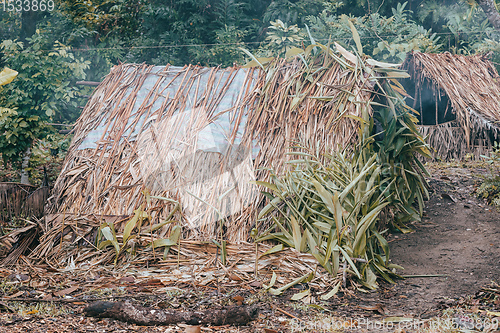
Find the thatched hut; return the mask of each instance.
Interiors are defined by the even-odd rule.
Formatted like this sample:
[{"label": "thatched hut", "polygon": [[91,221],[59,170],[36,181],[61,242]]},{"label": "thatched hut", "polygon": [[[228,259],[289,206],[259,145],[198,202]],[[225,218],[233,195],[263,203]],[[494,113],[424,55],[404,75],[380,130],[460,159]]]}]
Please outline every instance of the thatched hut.
[{"label": "thatched hut", "polygon": [[402,66],[410,74],[410,78],[401,82],[412,99],[406,103],[419,112],[419,123],[421,132],[424,136],[428,136],[428,142],[435,150],[434,156],[444,160],[464,158],[468,153],[477,156],[488,151],[499,138],[500,124],[500,78],[497,71],[486,55],[467,56],[451,54],[447,52],[440,54],[431,54],[416,52],[411,52],[407,57]]},{"label": "thatched hut", "polygon": [[[255,224],[258,207],[265,197],[251,180],[268,181],[271,171],[281,174],[287,167],[286,161],[295,158],[286,154],[293,144],[323,150],[327,147],[346,147],[356,139],[362,111],[371,108],[370,101],[376,94],[380,100],[380,91],[374,92],[375,82],[380,75],[375,68],[382,63],[358,64],[362,60],[338,46],[338,51],[319,57],[287,59],[275,59],[266,69],[233,67],[224,69],[193,66],[180,67],[128,64],[116,65],[93,93],[76,125],[72,143],[48,204],[45,234],[34,254],[38,258],[51,254],[65,242],[76,248],[78,244],[94,244],[98,227],[107,221],[112,221],[118,233],[134,213],[140,216],[144,211],[149,216],[152,238],[166,238],[174,224],[182,226],[184,237],[201,240],[219,239],[221,233],[230,242],[244,241]],[[399,71],[391,66],[393,74]]]},{"label": "thatched hut", "polygon": [[[256,189],[248,183],[255,179],[252,163],[251,150],[243,148],[242,139],[249,108],[253,108],[255,103],[255,87],[259,77],[259,71],[254,69],[244,70],[236,68],[221,69],[192,66],[183,67],[124,64],[115,67],[96,89],[83,111],[74,130],[75,134],[62,170],[54,186],[54,191],[47,208],[47,213],[62,213],[74,216],[88,215],[99,216],[130,216],[147,201],[152,200],[150,213],[155,222],[166,219],[176,207],[176,201],[182,205],[180,217],[191,232],[213,235],[216,224],[211,223],[217,214],[231,215],[250,205],[256,198]],[[238,227],[228,231],[237,238],[244,237]],[[153,198],[159,195],[169,200]]]}]

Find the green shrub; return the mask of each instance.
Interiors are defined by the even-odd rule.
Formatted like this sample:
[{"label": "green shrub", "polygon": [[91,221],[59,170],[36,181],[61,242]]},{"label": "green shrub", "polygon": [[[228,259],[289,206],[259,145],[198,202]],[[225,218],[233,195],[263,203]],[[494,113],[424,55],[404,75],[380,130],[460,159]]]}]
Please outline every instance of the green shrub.
[{"label": "green shrub", "polygon": [[490,156],[482,156],[488,164],[489,168],[489,173],[483,177],[483,181],[479,187],[476,191],[477,195],[481,198],[486,199],[488,203],[500,209],[500,144],[495,142],[493,150],[490,154]]},{"label": "green shrub", "polygon": [[[336,276],[342,263],[344,272],[352,273],[366,288],[377,288],[376,273],[391,283],[398,265],[389,264],[389,246],[383,235],[387,230],[380,230],[383,225],[377,222],[382,211],[393,217],[390,224],[403,232],[411,231],[404,223],[419,219],[423,211],[424,200],[428,195],[424,176],[427,172],[416,156],[420,155],[429,156],[428,147],[416,126],[417,119],[411,114],[413,110],[406,105],[403,98],[404,90],[396,79],[408,76],[390,64],[382,63],[359,56],[363,53],[360,40],[355,28],[351,25],[358,52],[357,56],[340,51],[345,57],[356,58],[356,74],[367,75],[382,98],[370,102],[374,115],[369,114],[367,102],[356,101],[359,105],[361,117],[354,117],[359,123],[358,143],[340,152],[333,151],[323,154],[317,151],[295,152],[299,159],[292,161],[292,171],[279,176],[273,175],[270,182],[255,182],[268,190],[269,202],[258,216],[260,225],[271,225],[268,229],[256,237],[256,241],[276,240],[299,251],[311,253],[330,274]],[[329,48],[316,44],[307,48],[302,58],[306,74],[293,76],[298,80],[316,70],[319,62],[315,61],[322,53],[331,54]],[[383,127],[382,139],[374,140],[380,135],[373,135],[375,117]],[[334,98],[337,106],[343,100],[354,100],[347,91]],[[313,56],[307,53],[315,45],[320,53]],[[301,84],[290,79],[289,86]],[[324,96],[324,101],[332,101],[334,97]],[[308,151],[308,147],[300,147],[302,151]],[[332,58],[342,64],[342,59]]]}]

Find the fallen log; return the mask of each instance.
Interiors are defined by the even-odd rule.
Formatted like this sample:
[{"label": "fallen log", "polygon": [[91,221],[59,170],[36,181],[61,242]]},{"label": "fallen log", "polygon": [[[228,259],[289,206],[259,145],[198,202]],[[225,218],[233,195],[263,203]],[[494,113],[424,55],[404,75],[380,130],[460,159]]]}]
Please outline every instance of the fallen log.
[{"label": "fallen log", "polygon": [[110,318],[143,326],[164,325],[183,323],[190,325],[211,325],[215,326],[230,325],[245,325],[250,321],[256,318],[258,311],[258,306],[232,306],[220,309],[211,309],[203,311],[181,311],[146,308],[132,304],[130,301],[118,302],[107,302],[99,301],[90,305],[83,310],[87,316],[102,318]]}]

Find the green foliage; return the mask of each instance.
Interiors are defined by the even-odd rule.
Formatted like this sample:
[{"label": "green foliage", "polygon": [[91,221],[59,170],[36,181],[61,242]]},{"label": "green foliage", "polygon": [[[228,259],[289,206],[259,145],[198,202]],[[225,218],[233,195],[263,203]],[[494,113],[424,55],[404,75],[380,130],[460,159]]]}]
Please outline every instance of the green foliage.
[{"label": "green foliage", "polygon": [[[3,11],[3,7],[0,13],[0,40],[18,38],[21,26],[21,13],[17,12],[11,12]],[[3,62],[0,66],[4,66]]]},{"label": "green foliage", "polygon": [[[79,50],[74,52],[92,62],[92,69],[87,73],[90,80],[100,80],[109,70],[111,66],[120,62],[145,62],[153,64],[166,64],[182,65],[190,63],[211,66],[221,65],[227,66],[242,60],[237,51],[238,43],[249,43],[245,47],[253,52],[267,36],[266,32],[273,32],[270,23],[280,20],[285,24],[303,29],[306,23],[314,33],[325,45],[330,36],[334,41],[345,40],[347,45],[352,41],[348,24],[342,15],[347,15],[359,32],[366,54],[392,61],[400,61],[406,51],[417,50],[429,52],[446,51],[457,53],[471,54],[483,50],[498,50],[492,41],[498,40],[498,33],[490,27],[483,12],[474,1],[462,0],[455,2],[433,0],[417,1],[413,0],[403,3],[379,0],[314,1],[310,0],[267,0],[258,2],[247,0],[187,0],[166,2],[158,0],[147,1],[135,0],[72,0],[58,1],[55,10],[34,16],[38,27],[51,32],[51,42],[58,40]],[[13,40],[23,34],[29,24],[20,12],[0,12],[0,37]]]},{"label": "green foliage", "polygon": [[[383,235],[387,230],[380,231],[377,222],[379,215],[387,206],[396,213],[396,220],[390,221],[403,232],[409,231],[402,222],[418,219],[422,212],[423,198],[428,194],[421,173],[426,171],[416,158],[417,153],[427,154],[427,149],[407,112],[400,109],[392,119],[384,123],[385,137],[382,142],[377,142],[370,136],[373,126],[360,126],[360,140],[354,151],[332,152],[328,155],[322,156],[314,152],[304,153],[297,153],[297,159],[293,161],[295,169],[281,177],[274,176],[272,183],[256,182],[268,189],[269,204],[259,213],[259,219],[269,219],[273,221],[272,226],[258,237],[256,241],[272,239],[279,241],[302,252],[310,252],[330,274],[337,275],[341,261],[351,274],[358,278],[362,284],[368,288],[373,289],[377,287],[375,272],[391,283],[395,275],[392,269],[400,267],[389,263],[389,246]],[[365,122],[369,123],[369,117],[365,111]],[[412,206],[417,201],[420,211]],[[387,117],[384,109],[380,111]]]},{"label": "green foliage", "polygon": [[[378,164],[383,166],[382,173],[383,177],[391,180],[387,185],[382,185],[383,189],[387,186],[387,193],[391,195],[391,204],[395,209],[396,216],[393,222],[395,227],[404,232],[410,231],[403,225],[410,220],[418,220],[423,213],[424,199],[428,197],[427,186],[424,176],[428,174],[423,165],[419,160],[417,156],[430,157],[429,147],[416,126],[418,119],[413,115],[415,111],[406,105],[403,95],[405,94],[403,86],[394,78],[394,74],[387,74],[391,76],[380,87],[381,91],[385,93],[388,98],[384,101],[380,101],[383,105],[375,105],[375,115],[383,130],[383,138],[375,142],[373,148],[377,155]],[[365,132],[363,136],[368,137],[371,132]]]},{"label": "green foliage", "polygon": [[232,0],[206,1],[183,0],[178,2],[173,2],[167,5],[163,2],[157,1],[152,1],[146,4],[141,15],[142,21],[142,33],[131,42],[132,46],[150,45],[154,48],[142,49],[132,49],[127,56],[138,61],[145,61],[155,64],[161,64],[170,63],[175,65],[198,64],[209,66],[229,66],[243,59],[241,53],[237,51],[238,43],[253,41],[261,28],[257,18],[265,7],[247,0],[238,1]]},{"label": "green foliage", "polygon": [[52,14],[52,19],[46,23],[41,25],[44,29],[51,31],[68,45],[80,49],[74,53],[92,63],[91,70],[87,72],[89,80],[100,81],[109,71],[111,67],[121,61],[127,61],[127,52],[125,48],[133,46],[133,40],[138,37],[142,22],[142,16],[146,8],[145,2],[138,0],[97,0],[91,1],[79,0],[75,1],[61,1],[58,11]]},{"label": "green foliage", "polygon": [[426,52],[435,52],[439,51],[442,45],[438,43],[440,39],[429,30],[425,29],[412,20],[409,11],[405,10],[407,3],[401,4],[398,3],[396,8],[392,9],[392,16],[388,17],[375,13],[361,17],[349,17],[339,14],[339,7],[326,7],[319,16],[309,16],[307,19],[311,32],[320,40],[327,40],[330,38],[336,41],[344,41],[345,46],[351,43],[352,38],[349,22],[353,24],[357,30],[362,41],[364,52],[376,59],[386,60],[400,62],[406,57],[406,53],[415,50]]},{"label": "green foliage", "polygon": [[[138,237],[144,220],[148,220],[151,216],[141,209],[143,208],[139,208],[134,211],[134,216],[126,223],[121,243],[119,243],[115,229],[114,224],[105,222],[100,227],[97,242],[97,248],[100,250],[111,245],[115,248],[115,265],[120,255],[123,251],[128,250],[134,256],[136,248],[132,244],[133,239]],[[132,232],[137,226],[138,234],[132,234]]]},{"label": "green foliage", "polygon": [[[361,280],[364,285],[371,289],[376,289],[376,279],[372,269],[380,270],[389,281],[391,273],[388,261],[388,245],[376,228],[377,217],[388,202],[379,189],[380,168],[376,162],[376,155],[372,155],[369,159],[365,160],[362,152],[353,154],[332,152],[328,157],[301,153],[296,162],[296,168],[282,177],[274,177],[272,183],[256,182],[270,189],[269,197],[270,203],[259,213],[259,218],[270,217],[274,222],[271,228],[263,233],[256,241],[275,239],[302,252],[310,252],[326,270],[334,276],[338,273],[341,262],[345,262],[351,273]],[[278,229],[277,233],[272,231]]]},{"label": "green foliage", "polygon": [[[299,251],[311,253],[330,274],[337,275],[342,260],[346,269],[368,288],[373,289],[377,287],[375,272],[392,283],[394,265],[389,264],[389,247],[377,222],[380,213],[387,207],[396,215],[394,226],[404,232],[409,231],[403,223],[420,218],[422,213],[424,197],[428,195],[423,175],[427,171],[417,159],[418,155],[429,156],[428,147],[416,127],[417,119],[412,115],[401,94],[405,91],[396,79],[408,77],[407,73],[397,69],[396,65],[380,62],[351,54],[337,45],[333,50],[321,44],[312,44],[305,50],[295,49],[304,65],[303,73],[294,76],[285,84],[300,86],[302,78],[313,78],[310,74],[321,70],[327,56],[340,65],[362,77],[369,78],[382,97],[370,102],[384,132],[373,135],[374,119],[369,113],[365,102],[358,100],[348,91],[334,97],[324,96],[321,100],[334,102],[341,109],[349,101],[357,104],[361,113],[360,117],[349,116],[359,121],[359,140],[355,147],[345,147],[344,151],[323,155],[315,150],[304,153],[310,147],[301,147],[302,151],[293,153],[298,158],[290,162],[294,169],[281,176],[272,175],[272,182],[255,182],[267,189],[269,202],[261,211],[258,218],[272,226],[256,238],[256,241],[274,239]],[[359,53],[363,52],[360,37],[354,25],[350,25],[353,40]],[[264,59],[252,56],[254,65],[263,66]],[[374,140],[377,135],[383,135],[383,139]],[[268,66],[266,71],[271,72],[275,69]],[[314,38],[310,35],[310,40],[314,43]],[[301,101],[297,98],[296,106]],[[261,93],[265,96],[266,90]]]},{"label": "green foliage", "polygon": [[[171,219],[173,215],[180,207],[178,203],[170,199],[159,197],[152,197],[146,191],[145,196],[145,201],[138,209],[134,210],[134,216],[126,223],[122,234],[117,234],[113,223],[104,222],[99,228],[97,240],[97,249],[102,250],[109,246],[113,246],[115,253],[115,257],[114,264],[116,265],[121,255],[126,252],[129,254],[129,257],[134,257],[141,244],[141,238],[149,240],[147,247],[152,249],[159,248],[164,248],[164,253],[163,258],[165,259],[171,247],[179,242],[181,235],[181,225],[176,225],[172,227],[169,237],[164,239],[153,239],[153,233],[167,224],[171,224],[177,222]],[[157,199],[165,199],[176,204],[165,221],[154,225],[145,223],[152,220],[147,208],[150,204],[152,198]]]},{"label": "green foliage", "polygon": [[[77,59],[69,52],[69,48],[57,42],[53,45],[47,44],[47,37],[41,32],[37,32],[29,41],[29,45],[25,48],[22,43],[9,40],[3,41],[0,46],[7,64],[20,72],[16,80],[6,87],[0,90],[0,104],[8,109],[2,109],[0,115],[0,150],[4,161],[18,162],[22,155],[35,139],[40,137],[47,132],[46,123],[54,121],[59,122],[73,122],[79,114],[77,99],[79,95],[78,89],[73,86],[74,80],[85,78],[84,70],[88,68],[89,62]],[[45,51],[50,47],[53,51]]]},{"label": "green foliage", "polygon": [[278,19],[278,20],[270,22],[271,24],[267,32],[267,36],[265,41],[263,45],[263,49],[267,50],[271,54],[278,56],[285,57],[287,52],[293,47],[300,47],[304,37],[301,32],[297,25],[292,25],[290,26]]},{"label": "green foliage", "polygon": [[307,16],[319,14],[323,8],[324,4],[322,2],[313,0],[275,0],[270,2],[263,15],[263,22],[266,23],[279,20],[291,24],[304,24]]},{"label": "green foliage", "polygon": [[[374,143],[374,147],[379,165],[383,166],[382,171],[382,177],[392,180],[381,186],[391,198],[391,205],[395,208],[396,216],[392,222],[394,226],[404,233],[410,231],[404,224],[410,221],[419,220],[423,212],[424,198],[428,198],[427,184],[423,175],[428,175],[423,165],[418,159],[418,155],[430,157],[428,146],[419,133],[415,125],[417,121],[411,113],[404,109],[396,113],[389,109],[382,109],[377,111],[377,116],[384,130],[383,135],[383,140]],[[398,105],[405,105],[401,98]]]},{"label": "green foliage", "polygon": [[490,155],[491,156],[482,156],[486,161],[489,167],[489,174],[483,176],[483,181],[479,187],[476,191],[477,196],[487,200],[488,203],[497,207],[500,211],[500,143],[495,142],[494,148]]},{"label": "green foliage", "polygon": [[199,62],[206,64],[212,64],[216,66],[228,67],[238,63],[240,64],[244,62],[244,58],[239,48],[243,43],[244,38],[247,34],[247,30],[241,30],[233,26],[226,26],[215,31],[216,37],[216,44],[206,48],[201,48],[201,47],[193,49],[193,54]]},{"label": "green foliage", "polygon": [[41,139],[35,140],[32,146],[30,159],[28,168],[26,170],[30,176],[29,178],[30,184],[37,186],[41,185],[45,176],[47,176],[49,184],[53,184],[58,176],[63,164],[63,161],[70,144],[72,136],[55,133],[49,133]]},{"label": "green foliage", "polygon": [[32,142],[43,133],[44,125],[40,121],[40,117],[35,115],[29,116],[21,116],[17,110],[9,108],[0,108],[0,150],[4,162],[19,162],[23,153],[30,147]]},{"label": "green foliage", "polygon": [[140,16],[144,9],[145,3],[139,0],[95,0],[91,1],[83,0],[73,0],[69,1],[62,1],[59,10],[72,20],[75,26],[85,29],[95,35],[98,39],[102,37],[121,37],[126,40],[136,35],[140,25]]}]

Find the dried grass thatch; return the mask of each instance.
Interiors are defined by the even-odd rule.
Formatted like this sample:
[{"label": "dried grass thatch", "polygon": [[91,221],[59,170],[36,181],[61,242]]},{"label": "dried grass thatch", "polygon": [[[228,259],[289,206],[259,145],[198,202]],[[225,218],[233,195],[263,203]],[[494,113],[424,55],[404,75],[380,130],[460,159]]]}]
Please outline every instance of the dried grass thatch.
[{"label": "dried grass thatch", "polygon": [[[170,249],[171,255],[165,260],[156,252],[145,246],[137,246],[137,252],[135,257],[125,253],[128,270],[134,267],[142,267],[149,263],[156,268],[155,278],[161,278],[165,284],[198,284],[202,285],[215,284],[217,280],[244,283],[254,279],[256,268],[261,278],[268,280],[274,272],[279,276],[277,285],[284,285],[302,276],[314,272],[315,276],[313,283],[322,291],[338,282],[322,268],[311,254],[299,252],[292,248],[285,249],[278,253],[274,253],[270,250],[272,246],[265,244],[259,244],[257,250],[255,244],[241,242],[237,244],[231,243],[227,245],[227,259],[226,266],[221,265],[219,257],[220,251],[214,243],[189,240],[183,240]],[[49,266],[58,268],[62,271],[88,271],[108,263],[113,257],[113,252],[106,252],[96,255],[96,249],[88,244],[94,243],[97,236],[97,229],[104,219],[108,222],[114,222],[118,230],[123,230],[126,220],[123,216],[112,216],[98,217],[94,216],[66,217],[64,222],[62,214],[48,214],[44,219],[42,225],[60,225],[61,229],[52,228],[41,237],[39,250],[29,258],[36,262],[45,261]],[[152,238],[160,239],[161,235],[153,234],[143,234],[139,242],[148,243]],[[256,265],[256,255],[259,258]],[[343,276],[341,270],[339,277]]]},{"label": "dried grass thatch", "polygon": [[[412,52],[408,56],[402,66],[411,76],[404,85],[414,98],[413,108],[420,112],[421,130],[424,135],[429,135],[428,143],[437,150],[435,156],[444,159],[456,158],[461,159],[471,152],[477,156],[490,148],[493,142],[499,139],[500,131],[500,77],[492,63],[488,60],[486,55],[469,56],[453,55],[449,53],[435,54]],[[424,120],[426,116],[431,119],[434,126],[426,125]]]},{"label": "dried grass thatch", "polygon": [[49,187],[43,187],[37,188],[34,186],[25,184],[10,182],[0,182],[0,225],[2,226],[6,225],[16,217],[27,217],[34,216],[38,218],[43,215],[44,207],[46,201],[49,196]]},{"label": "dried grass thatch", "polygon": [[[263,197],[251,180],[268,180],[270,168],[282,173],[290,157],[285,152],[297,142],[308,147],[345,147],[355,139],[358,126],[355,116],[360,116],[360,105],[370,100],[374,84],[361,71],[329,57],[321,60],[321,69],[307,74],[308,65],[298,58],[294,60],[276,60],[266,72],[253,68],[240,68],[164,67],[128,64],[116,66],[95,91],[85,108],[76,126],[75,136],[47,207],[48,213],[59,213],[68,221],[80,216],[128,216],[147,201],[152,224],[168,218],[178,201],[181,208],[172,217],[183,225],[186,238],[205,240],[212,239],[224,232],[224,238],[232,242],[246,241],[256,216],[257,208]],[[55,223],[49,234],[64,230],[65,226]],[[166,224],[157,234],[167,236],[170,226]],[[227,218],[221,231],[221,224],[215,222],[221,218]],[[47,255],[40,246],[35,255]],[[73,240],[81,232],[73,230]],[[48,248],[55,245],[53,237]],[[78,225],[73,222],[65,225]]]},{"label": "dried grass thatch", "polygon": [[[121,65],[115,67],[96,90],[86,106],[77,124],[74,137],[62,171],[54,187],[54,195],[49,201],[48,212],[82,215],[88,214],[105,215],[130,215],[143,201],[146,191],[155,196],[167,197],[182,202],[183,221],[196,237],[215,234],[213,220],[216,213],[212,207],[216,207],[225,216],[249,206],[249,202],[238,202],[234,196],[227,196],[226,200],[217,200],[227,192],[238,192],[238,198],[253,200],[258,192],[248,182],[254,179],[250,150],[240,144],[246,112],[255,102],[254,86],[258,76],[258,70],[223,69],[188,66],[182,68],[139,65]],[[151,212],[154,222],[166,218],[175,204],[171,202],[153,198]],[[238,240],[245,237],[239,227],[229,230]]]}]

